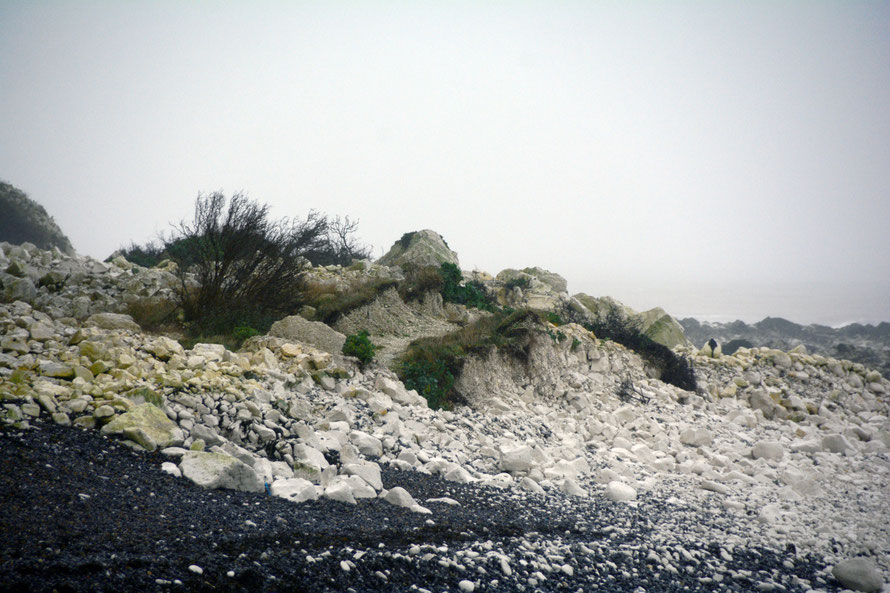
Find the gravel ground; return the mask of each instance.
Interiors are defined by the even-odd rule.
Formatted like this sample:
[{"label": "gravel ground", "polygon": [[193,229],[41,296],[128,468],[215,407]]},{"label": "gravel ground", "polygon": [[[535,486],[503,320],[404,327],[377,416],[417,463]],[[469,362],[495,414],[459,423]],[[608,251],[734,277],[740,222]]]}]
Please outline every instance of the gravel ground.
[{"label": "gravel ground", "polygon": [[[683,510],[644,494],[634,505],[611,502],[598,495],[581,501],[560,496],[538,496],[456,484],[416,472],[383,469],[384,487],[404,486],[432,515],[414,513],[379,500],[362,500],[355,506],[325,500],[298,504],[265,495],[230,491],[207,491],[161,472],[162,455],[138,452],[93,432],[43,423],[25,432],[0,430],[0,578],[4,591],[458,591],[671,591],[838,590],[820,559],[796,554],[793,546],[729,548],[693,537],[701,521],[728,521],[718,510]],[[459,507],[427,500],[447,496],[459,502]]]}]

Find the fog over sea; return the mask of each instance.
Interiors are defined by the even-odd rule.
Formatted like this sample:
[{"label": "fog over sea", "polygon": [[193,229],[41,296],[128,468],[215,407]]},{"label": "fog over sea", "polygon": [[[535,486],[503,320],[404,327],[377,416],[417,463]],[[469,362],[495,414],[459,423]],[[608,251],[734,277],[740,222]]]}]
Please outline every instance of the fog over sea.
[{"label": "fog over sea", "polygon": [[768,317],[780,317],[802,325],[815,324],[839,327],[852,323],[877,324],[883,321],[890,322],[890,283],[859,283],[833,284],[826,282],[755,284],[740,284],[701,282],[696,284],[656,285],[614,283],[590,293],[596,296],[609,295],[640,311],[659,306],[677,319],[692,317],[700,321],[729,322],[737,320],[753,323]]}]

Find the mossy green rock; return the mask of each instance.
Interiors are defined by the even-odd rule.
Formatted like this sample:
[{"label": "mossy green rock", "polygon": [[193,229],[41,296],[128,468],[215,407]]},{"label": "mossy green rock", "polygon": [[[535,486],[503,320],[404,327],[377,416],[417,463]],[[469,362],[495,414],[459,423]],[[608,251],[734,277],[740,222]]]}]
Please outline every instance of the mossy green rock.
[{"label": "mossy green rock", "polygon": [[147,387],[139,387],[128,392],[123,395],[138,405],[146,403],[151,404],[160,408],[164,405],[164,396],[153,390]]},{"label": "mossy green rock", "polygon": [[663,309],[658,307],[641,313],[636,317],[640,320],[642,332],[654,341],[669,348],[674,348],[675,346],[688,344],[683,328],[675,319],[666,313]]},{"label": "mossy green rock", "polygon": [[184,441],[182,430],[173,422],[167,416],[161,409],[154,405],[146,403],[136,407],[130,411],[118,416],[102,428],[102,434],[124,434],[127,429],[141,429],[147,435],[161,448],[181,445]]}]

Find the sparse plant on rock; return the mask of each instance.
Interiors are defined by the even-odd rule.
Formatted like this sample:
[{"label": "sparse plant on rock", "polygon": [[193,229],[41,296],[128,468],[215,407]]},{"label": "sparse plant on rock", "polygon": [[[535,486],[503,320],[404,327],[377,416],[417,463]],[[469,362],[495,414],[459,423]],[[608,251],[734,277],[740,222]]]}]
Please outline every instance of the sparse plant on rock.
[{"label": "sparse plant on rock", "polygon": [[522,276],[511,278],[505,282],[505,289],[510,290],[517,287],[523,290],[530,288],[530,281],[528,277]]},{"label": "sparse plant on rock", "polygon": [[546,317],[548,322],[558,327],[565,324],[562,319],[557,313],[551,311],[546,313]]},{"label": "sparse plant on rock", "polygon": [[399,285],[399,294],[404,301],[420,299],[425,293],[433,291],[438,293],[443,289],[444,280],[439,268],[432,266],[409,264],[403,266],[405,278]]},{"label": "sparse plant on rock", "polygon": [[243,343],[246,340],[253,336],[260,335],[261,332],[252,327],[248,326],[238,326],[234,328],[232,333],[234,338],[238,341]]},{"label": "sparse plant on rock", "polygon": [[677,355],[674,351],[654,341],[643,333],[639,326],[639,322],[621,316],[613,309],[606,317],[593,323],[584,323],[585,328],[591,331],[601,339],[614,341],[632,350],[658,368],[661,373],[661,380],[674,385],[688,391],[695,391],[697,387],[694,369],[690,361],[685,357]]}]

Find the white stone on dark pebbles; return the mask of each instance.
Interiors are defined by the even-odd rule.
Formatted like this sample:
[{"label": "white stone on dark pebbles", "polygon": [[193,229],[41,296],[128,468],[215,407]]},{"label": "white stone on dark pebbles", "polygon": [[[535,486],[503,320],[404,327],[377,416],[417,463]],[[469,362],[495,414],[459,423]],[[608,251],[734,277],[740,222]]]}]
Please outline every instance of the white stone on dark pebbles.
[{"label": "white stone on dark pebbles", "polygon": [[883,579],[873,559],[862,557],[858,557],[845,560],[838,563],[832,568],[832,575],[845,587],[852,590],[872,593],[880,591],[883,586]]},{"label": "white stone on dark pebbles", "polygon": [[628,485],[618,481],[612,481],[606,486],[605,496],[610,500],[617,502],[623,502],[632,500],[636,498],[637,494],[636,490]]}]

